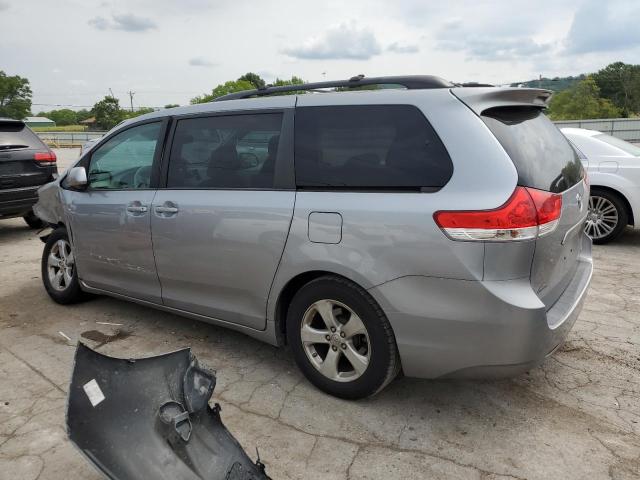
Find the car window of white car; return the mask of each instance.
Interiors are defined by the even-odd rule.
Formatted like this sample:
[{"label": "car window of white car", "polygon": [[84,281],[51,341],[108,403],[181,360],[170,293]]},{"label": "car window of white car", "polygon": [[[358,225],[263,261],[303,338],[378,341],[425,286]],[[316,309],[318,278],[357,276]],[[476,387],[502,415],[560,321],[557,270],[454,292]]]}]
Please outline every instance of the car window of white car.
[{"label": "car window of white car", "polygon": [[605,134],[600,134],[593,137],[593,138],[612,146],[625,152],[631,155],[636,157],[640,157],[640,147],[634,145],[621,139]]}]

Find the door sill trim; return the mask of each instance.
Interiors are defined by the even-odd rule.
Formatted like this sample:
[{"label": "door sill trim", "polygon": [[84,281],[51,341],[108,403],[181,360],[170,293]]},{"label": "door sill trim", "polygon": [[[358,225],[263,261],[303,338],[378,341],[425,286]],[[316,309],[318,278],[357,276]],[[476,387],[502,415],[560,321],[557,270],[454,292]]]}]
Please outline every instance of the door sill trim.
[{"label": "door sill trim", "polygon": [[[109,296],[158,309],[160,310],[212,324],[243,332],[254,337],[257,334],[267,334],[267,326],[265,320],[265,328],[261,330],[235,323],[191,312],[145,300],[140,299],[122,294],[90,286],[82,280],[80,280],[81,288],[89,293]],[[265,341],[272,343],[269,339]]]}]

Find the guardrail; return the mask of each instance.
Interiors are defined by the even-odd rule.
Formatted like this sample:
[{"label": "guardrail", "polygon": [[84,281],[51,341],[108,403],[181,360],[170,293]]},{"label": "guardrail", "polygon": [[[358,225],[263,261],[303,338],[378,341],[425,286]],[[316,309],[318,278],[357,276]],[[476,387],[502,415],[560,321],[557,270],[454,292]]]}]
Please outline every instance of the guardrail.
[{"label": "guardrail", "polygon": [[640,118],[619,118],[617,119],[594,119],[586,120],[558,121],[554,122],[558,128],[569,127],[596,130],[630,142],[640,142]]},{"label": "guardrail", "polygon": [[68,147],[80,147],[89,140],[102,137],[107,131],[68,132],[52,132],[40,131],[35,133],[48,145],[55,148]]}]

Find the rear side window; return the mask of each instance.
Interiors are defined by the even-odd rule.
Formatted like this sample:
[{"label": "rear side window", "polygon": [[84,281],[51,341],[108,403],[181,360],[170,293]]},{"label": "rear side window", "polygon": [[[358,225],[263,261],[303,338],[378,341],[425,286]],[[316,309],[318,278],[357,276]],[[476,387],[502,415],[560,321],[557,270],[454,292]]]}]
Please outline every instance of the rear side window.
[{"label": "rear side window", "polygon": [[613,146],[631,155],[635,156],[640,157],[640,148],[630,143],[618,138],[605,134],[599,134],[592,137]]},{"label": "rear side window", "polygon": [[520,185],[557,193],[564,191],[581,181],[583,174],[583,168],[578,156],[564,136],[543,113],[540,109],[527,107],[498,107],[483,112],[481,117],[511,158],[517,170]]},{"label": "rear side window", "polygon": [[17,122],[10,122],[4,123],[0,122],[0,150],[5,150],[29,148],[30,149],[41,149],[46,147],[36,134],[25,125]]},{"label": "rear side window", "polygon": [[407,105],[356,105],[352,106],[302,107],[296,109],[295,128],[295,158],[296,182],[299,187],[321,188],[326,187],[349,189],[439,189],[447,183],[453,172],[452,162],[444,146],[425,117],[416,107]]},{"label": "rear side window", "polygon": [[267,113],[204,117],[178,120],[171,150],[167,183],[167,188],[213,189],[273,188],[275,167],[283,115]]}]

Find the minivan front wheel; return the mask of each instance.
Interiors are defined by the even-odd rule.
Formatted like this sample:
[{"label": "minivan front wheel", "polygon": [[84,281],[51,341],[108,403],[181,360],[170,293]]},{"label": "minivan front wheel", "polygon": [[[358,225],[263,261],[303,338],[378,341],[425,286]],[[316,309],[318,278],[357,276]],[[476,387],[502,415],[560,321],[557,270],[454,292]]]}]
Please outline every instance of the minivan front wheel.
[{"label": "minivan front wheel", "polygon": [[74,251],[70,242],[65,228],[58,228],[51,233],[47,239],[43,252],[41,264],[41,271],[43,283],[48,294],[56,302],[62,304],[76,303],[82,299],[84,295],[81,289],[78,281]]},{"label": "minivan front wheel", "polygon": [[387,318],[369,294],[354,283],[341,277],[325,276],[312,281],[299,290],[292,300],[287,317],[287,334],[296,362],[307,378],[321,390],[338,397],[350,399],[363,398],[377,393],[397,375],[400,365],[394,336]]}]

